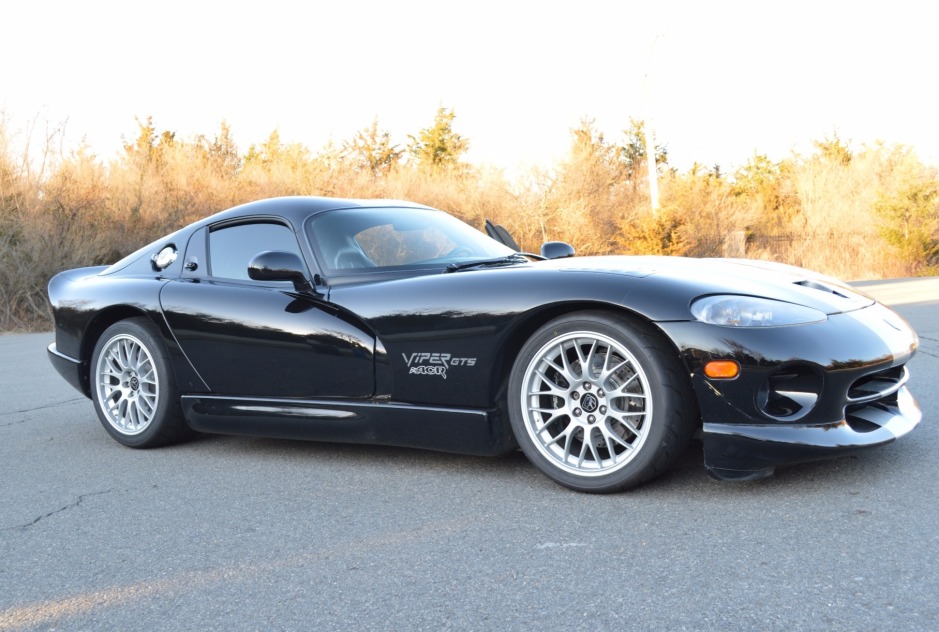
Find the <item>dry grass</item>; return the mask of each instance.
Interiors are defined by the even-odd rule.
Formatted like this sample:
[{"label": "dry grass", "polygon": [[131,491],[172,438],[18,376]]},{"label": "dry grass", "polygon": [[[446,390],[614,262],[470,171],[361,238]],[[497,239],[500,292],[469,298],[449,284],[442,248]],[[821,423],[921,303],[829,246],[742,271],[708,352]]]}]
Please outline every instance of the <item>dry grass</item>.
[{"label": "dry grass", "polygon": [[[281,195],[322,195],[343,197],[408,199],[444,209],[480,228],[486,218],[505,225],[524,249],[535,252],[545,240],[572,242],[579,254],[646,253],[720,257],[736,237],[746,248],[745,255],[798,265],[847,279],[873,279],[935,272],[939,237],[939,176],[903,147],[874,146],[853,153],[838,140],[820,142],[813,156],[792,156],[777,164],[759,155],[730,177],[696,166],[683,174],[660,165],[661,210],[652,214],[647,193],[646,169],[634,161],[626,165],[616,144],[609,143],[586,122],[573,132],[570,155],[559,164],[522,173],[510,182],[499,170],[481,170],[462,163],[456,168],[430,170],[398,153],[380,169],[368,168],[370,156],[355,155],[356,143],[327,147],[315,154],[299,144],[283,144],[275,132],[262,144],[240,153],[225,125],[213,139],[180,140],[168,132],[159,133],[149,120],[140,124],[139,137],[108,163],[84,149],[64,155],[59,149],[61,129],[21,132],[17,137],[0,118],[0,332],[45,329],[52,324],[44,288],[52,274],[71,267],[107,263],[180,226],[241,202]],[[916,243],[903,242],[915,234]]]}]

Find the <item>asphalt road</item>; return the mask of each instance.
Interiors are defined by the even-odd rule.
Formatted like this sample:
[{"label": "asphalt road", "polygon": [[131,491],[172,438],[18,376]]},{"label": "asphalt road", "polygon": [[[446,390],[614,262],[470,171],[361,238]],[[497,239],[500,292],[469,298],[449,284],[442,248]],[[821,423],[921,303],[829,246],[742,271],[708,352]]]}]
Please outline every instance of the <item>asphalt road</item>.
[{"label": "asphalt road", "polygon": [[706,478],[700,444],[694,444],[671,473],[637,490],[615,496],[591,496],[566,491],[544,478],[519,454],[493,459],[454,456],[412,450],[208,436],[185,445],[150,451],[125,449],[104,434],[90,404],[54,373],[44,354],[52,334],[0,336],[0,630],[492,630],[939,630],[939,394],[939,278],[863,285],[895,306],[921,334],[921,351],[911,363],[912,389],[922,406],[925,421],[905,439],[855,457],[782,469],[771,479],[748,483],[718,483]]}]

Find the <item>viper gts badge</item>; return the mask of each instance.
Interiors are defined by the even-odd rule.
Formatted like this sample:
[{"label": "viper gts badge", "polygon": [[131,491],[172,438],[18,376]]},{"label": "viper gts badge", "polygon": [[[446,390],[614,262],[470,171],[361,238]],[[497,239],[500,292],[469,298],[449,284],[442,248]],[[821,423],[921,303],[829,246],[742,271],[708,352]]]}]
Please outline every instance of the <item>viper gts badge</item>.
[{"label": "viper gts badge", "polygon": [[408,367],[410,375],[438,375],[445,379],[447,378],[447,368],[453,366],[465,366],[470,367],[475,366],[476,358],[454,357],[450,354],[446,353],[440,353],[416,352],[409,355],[401,353]]}]

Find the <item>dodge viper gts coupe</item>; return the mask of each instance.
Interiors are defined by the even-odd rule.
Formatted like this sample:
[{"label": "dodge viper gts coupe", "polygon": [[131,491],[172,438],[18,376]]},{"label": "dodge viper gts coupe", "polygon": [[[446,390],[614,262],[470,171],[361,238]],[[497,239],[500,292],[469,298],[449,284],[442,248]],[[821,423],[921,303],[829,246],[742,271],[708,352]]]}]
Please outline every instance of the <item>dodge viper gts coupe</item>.
[{"label": "dodge viper gts coupe", "polygon": [[91,400],[105,431],[123,445],[145,449],[179,441],[201,432],[412,447],[475,455],[496,455],[520,449],[539,470],[561,485],[584,492],[612,492],[634,487],[666,471],[695,436],[702,438],[706,470],[717,479],[744,480],[769,476],[780,465],[840,455],[893,441],[918,425],[922,413],[907,388],[907,365],[918,345],[917,335],[898,314],[838,281],[797,268],[760,261],[627,256],[575,257],[570,245],[549,241],[538,255],[522,253],[505,229],[487,222],[485,234],[439,210],[408,202],[286,197],[248,203],[208,217],[148,245],[111,266],[74,269],[54,276],[48,289],[55,320],[55,340],[47,352],[58,373]]}]

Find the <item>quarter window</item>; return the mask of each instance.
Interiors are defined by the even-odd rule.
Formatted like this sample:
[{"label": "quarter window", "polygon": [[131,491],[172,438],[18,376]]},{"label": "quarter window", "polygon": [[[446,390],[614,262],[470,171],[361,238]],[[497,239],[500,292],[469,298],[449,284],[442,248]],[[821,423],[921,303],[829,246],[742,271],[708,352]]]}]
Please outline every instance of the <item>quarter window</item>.
[{"label": "quarter window", "polygon": [[302,258],[294,232],[283,224],[258,222],[224,227],[210,231],[209,237],[209,260],[210,274],[215,277],[243,280],[248,280],[248,263],[260,252],[275,250],[293,252]]}]

